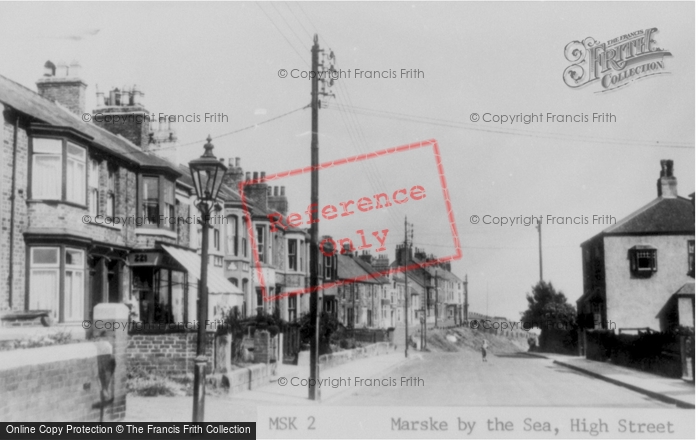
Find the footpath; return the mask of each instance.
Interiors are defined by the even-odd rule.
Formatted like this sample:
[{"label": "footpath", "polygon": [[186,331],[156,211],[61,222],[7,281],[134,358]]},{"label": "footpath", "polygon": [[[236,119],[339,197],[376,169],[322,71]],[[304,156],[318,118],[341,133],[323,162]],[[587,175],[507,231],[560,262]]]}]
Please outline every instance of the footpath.
[{"label": "footpath", "polygon": [[527,353],[528,355],[550,359],[556,364],[616,385],[624,387],[664,402],[674,404],[679,407],[695,409],[695,385],[679,379],[668,378],[608,363],[589,360],[582,357],[545,353]]},{"label": "footpath", "polygon": [[[206,396],[205,421],[214,422],[225,420],[248,421],[257,422],[257,406],[262,405],[316,405],[328,403],[357,388],[355,380],[370,380],[378,378],[420,354],[409,350],[409,359],[405,358],[404,350],[398,349],[388,354],[364,358],[321,370],[321,401],[312,401],[308,399],[308,389],[306,381],[309,376],[309,365],[279,365],[276,376],[271,377],[270,384],[253,390],[227,395]],[[127,399],[127,410],[125,422],[180,422],[192,419],[192,396],[163,397],[144,397],[129,395]]]}]

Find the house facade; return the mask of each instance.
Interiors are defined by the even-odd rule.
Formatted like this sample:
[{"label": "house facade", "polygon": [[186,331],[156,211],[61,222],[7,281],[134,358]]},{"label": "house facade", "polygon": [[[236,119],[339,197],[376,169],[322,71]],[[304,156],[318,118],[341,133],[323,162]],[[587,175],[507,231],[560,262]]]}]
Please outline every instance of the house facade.
[{"label": "house facade", "polygon": [[[657,184],[657,198],[635,212],[588,240],[582,244],[584,294],[577,302],[579,321],[584,328],[617,330],[622,332],[649,329],[656,331],[667,329],[666,318],[659,314],[665,309],[674,309],[666,304],[679,291],[684,299],[692,289],[681,289],[689,283],[694,284],[694,238],[695,226],[694,199],[687,199],[677,195],[677,179],[673,174],[673,161],[664,160]],[[683,300],[684,306],[693,309],[681,311],[681,315],[694,314],[694,296],[692,301]]]}]

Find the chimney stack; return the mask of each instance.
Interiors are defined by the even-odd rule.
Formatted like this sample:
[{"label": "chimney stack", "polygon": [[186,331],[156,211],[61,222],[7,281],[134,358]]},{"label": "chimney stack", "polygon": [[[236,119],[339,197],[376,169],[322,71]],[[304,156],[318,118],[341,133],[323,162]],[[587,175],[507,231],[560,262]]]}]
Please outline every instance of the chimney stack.
[{"label": "chimney stack", "polygon": [[[136,84],[131,87],[113,88],[106,93],[97,91],[97,107],[93,112],[93,123],[115,134],[120,135],[139,147],[144,151],[152,150],[158,151],[161,143],[176,142],[177,137],[167,120],[151,121],[148,112],[144,107],[142,103],[143,94]],[[164,157],[176,163],[178,163],[177,157]]]},{"label": "chimney stack", "polygon": [[284,187],[275,186],[272,195],[268,199],[268,203],[270,208],[281,213],[286,216],[288,211],[288,202],[287,198],[285,194]]},{"label": "chimney stack", "polygon": [[54,101],[69,109],[73,113],[80,116],[85,112],[85,93],[87,85],[80,77],[80,66],[76,61],[72,62],[70,66],[63,62],[59,62],[57,66],[50,61],[47,61],[44,66],[44,76],[36,82],[39,95],[49,100]]},{"label": "chimney stack", "polygon": [[661,160],[661,167],[660,176],[657,182],[657,193],[658,197],[669,198],[677,198],[677,180],[673,174],[673,160]]},{"label": "chimney stack", "polygon": [[[245,186],[244,190],[246,199],[251,203],[264,210],[271,208],[268,204],[268,187],[267,183],[257,182]],[[259,172],[253,172],[253,181],[258,180],[258,175],[262,180],[265,176],[265,172],[257,173]]]}]

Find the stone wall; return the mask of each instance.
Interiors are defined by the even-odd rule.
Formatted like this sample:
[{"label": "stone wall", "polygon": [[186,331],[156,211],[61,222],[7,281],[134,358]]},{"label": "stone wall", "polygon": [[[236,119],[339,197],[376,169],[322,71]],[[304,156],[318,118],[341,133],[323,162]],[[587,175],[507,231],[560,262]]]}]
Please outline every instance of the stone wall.
[{"label": "stone wall", "polygon": [[[363,347],[335,352],[330,354],[323,355],[319,357],[319,362],[321,370],[353,361],[357,359],[389,354],[395,351],[395,347],[393,344],[386,342],[381,342]],[[301,353],[309,353],[307,352],[300,352],[300,361],[299,365],[302,365],[301,357]]]},{"label": "stone wall", "polygon": [[[126,410],[126,335],[120,331],[103,331],[96,340],[79,343],[0,352],[0,419],[4,422],[94,422],[123,420]],[[125,323],[128,312],[127,308],[120,304],[101,304],[95,310],[95,316],[101,319]]]}]

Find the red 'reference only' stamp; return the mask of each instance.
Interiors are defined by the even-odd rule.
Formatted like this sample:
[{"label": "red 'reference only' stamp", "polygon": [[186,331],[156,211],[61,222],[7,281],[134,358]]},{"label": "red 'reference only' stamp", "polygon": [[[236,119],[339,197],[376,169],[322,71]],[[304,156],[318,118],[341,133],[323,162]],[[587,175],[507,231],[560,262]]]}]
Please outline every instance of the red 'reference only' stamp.
[{"label": "red 'reference only' stamp", "polygon": [[[419,184],[401,186],[377,192],[371,196],[347,198],[337,203],[320,204],[316,206],[309,204],[304,212],[291,212],[285,215],[278,212],[266,213],[271,232],[284,231],[310,227],[314,210],[318,213],[317,223],[335,222],[354,216],[360,216],[371,211],[380,211],[413,204],[419,204],[428,197],[440,197]],[[419,262],[412,261],[407,265],[400,265],[338,280],[319,284],[317,291],[345,284],[358,282],[436,265],[461,258],[462,252],[438,144],[436,140],[432,139],[406,145],[349,157],[319,164],[316,168],[321,171],[383,157],[432,147],[439,185],[439,190],[442,194],[453,250],[450,255]],[[270,301],[312,292],[309,286],[270,295],[267,288],[253,223],[251,209],[246,200],[245,186],[270,182],[310,173],[313,167],[310,166],[239,182],[239,192],[241,196],[259,287],[261,288],[263,301]],[[369,249],[379,252],[386,251],[389,228],[381,227],[371,231],[363,228],[355,231],[354,235],[335,240],[329,237],[319,238],[318,251],[324,256],[332,256],[337,253],[344,254]]]}]

